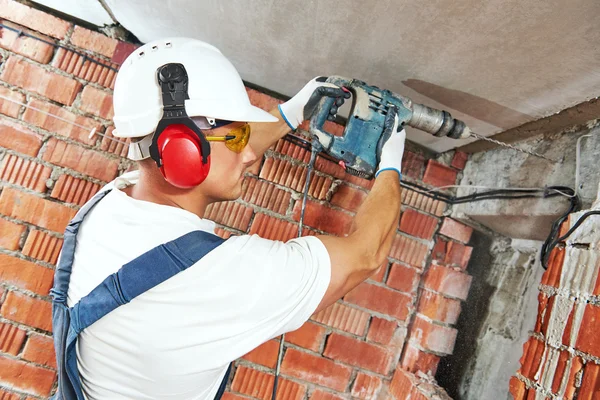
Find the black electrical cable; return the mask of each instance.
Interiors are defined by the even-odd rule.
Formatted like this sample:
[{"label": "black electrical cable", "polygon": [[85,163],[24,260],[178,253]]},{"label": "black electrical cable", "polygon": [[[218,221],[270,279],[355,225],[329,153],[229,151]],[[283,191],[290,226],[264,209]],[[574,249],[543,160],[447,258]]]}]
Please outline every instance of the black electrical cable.
[{"label": "black electrical cable", "polygon": [[[544,269],[546,269],[549,255],[556,245],[563,240],[590,215],[600,214],[600,211],[591,211],[585,214],[581,218],[563,237],[557,238],[561,224],[567,219],[570,214],[579,209],[580,205],[580,199],[572,188],[564,186],[549,186],[544,188],[534,189],[495,189],[477,192],[469,195],[461,196],[456,196],[443,192],[432,190],[426,187],[413,182],[402,180],[401,186],[414,191],[424,196],[447,203],[451,205],[488,200],[506,200],[540,198],[549,198],[566,195],[570,198],[570,205],[567,211],[553,222],[550,233],[542,246],[541,253],[541,263]],[[288,134],[283,139],[311,152],[311,143],[303,138],[295,135]],[[318,156],[331,161],[337,163],[336,159],[321,151]]]}]

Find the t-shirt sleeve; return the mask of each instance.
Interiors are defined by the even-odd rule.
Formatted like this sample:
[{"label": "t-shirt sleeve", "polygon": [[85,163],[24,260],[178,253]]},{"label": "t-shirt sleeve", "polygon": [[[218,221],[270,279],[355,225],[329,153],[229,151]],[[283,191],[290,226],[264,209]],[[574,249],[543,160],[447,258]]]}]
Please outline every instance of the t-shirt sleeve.
[{"label": "t-shirt sleeve", "polygon": [[264,239],[256,235],[233,237],[220,246],[219,252],[226,252],[230,261],[226,267],[232,275],[229,287],[237,291],[233,296],[238,305],[238,316],[241,320],[238,327],[241,331],[251,330],[265,341],[286,332],[295,330],[304,324],[314,312],[321,301],[329,285],[331,272],[330,257],[323,243],[317,237],[304,237],[291,240],[286,243]]}]

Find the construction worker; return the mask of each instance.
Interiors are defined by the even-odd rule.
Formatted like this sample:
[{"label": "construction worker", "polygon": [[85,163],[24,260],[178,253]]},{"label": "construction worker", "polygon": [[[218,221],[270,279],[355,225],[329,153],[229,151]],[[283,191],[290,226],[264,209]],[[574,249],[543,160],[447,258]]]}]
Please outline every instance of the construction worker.
[{"label": "construction worker", "polygon": [[336,97],[332,117],[347,95],[345,91],[320,79],[313,79],[292,98],[269,113],[251,105],[239,73],[218,49],[200,41],[183,37],[149,42],[130,55],[119,70],[114,90],[115,136],[132,140],[129,157],[138,161],[139,170],[125,174],[106,186],[82,208],[67,229],[53,289],[53,324],[59,376],[58,399],[213,399],[221,396],[230,363],[272,338],[300,327],[316,312],[326,308],[372,274],[387,258],[398,222],[400,207],[400,175],[405,136],[392,112],[386,123],[389,139],[385,143],[374,185],[355,217],[348,237],[310,236],[283,242],[263,239],[255,235],[233,236],[226,241],[213,235],[215,224],[203,218],[208,204],[239,198],[245,170],[259,159],[270,146],[309,117],[323,96]]}]

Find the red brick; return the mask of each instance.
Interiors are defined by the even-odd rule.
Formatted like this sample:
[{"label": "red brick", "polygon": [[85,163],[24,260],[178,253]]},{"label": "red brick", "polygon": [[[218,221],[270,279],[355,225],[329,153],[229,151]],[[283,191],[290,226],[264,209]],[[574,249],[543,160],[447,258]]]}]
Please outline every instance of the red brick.
[{"label": "red brick", "polygon": [[51,303],[46,301],[31,297],[21,293],[9,291],[0,311],[0,313],[5,318],[47,331],[52,331],[51,314]]},{"label": "red brick", "polygon": [[[58,135],[73,139],[82,143],[90,145],[95,144],[95,138],[89,138],[90,132],[94,129],[100,129],[101,125],[93,119],[81,116],[73,113],[63,108],[47,102],[35,99],[33,99],[28,103],[32,108],[28,108],[23,115],[23,120],[29,123],[51,132],[57,133]],[[57,116],[62,119],[55,118],[47,113]],[[87,127],[85,129],[79,126]]]},{"label": "red brick", "polygon": [[380,390],[382,386],[382,381],[380,378],[373,376],[360,372],[358,372],[352,388],[351,395],[354,397],[365,400],[376,399]]},{"label": "red brick", "polygon": [[305,322],[303,326],[296,330],[285,334],[285,339],[286,341],[295,345],[317,352],[319,352],[325,339],[326,328],[311,322]]},{"label": "red brick", "polygon": [[[250,88],[246,87],[246,90],[251,104],[264,110],[265,111],[269,112],[277,108],[277,106],[284,102],[269,95]],[[276,115],[279,117],[279,114]]]},{"label": "red brick", "polygon": [[0,281],[2,281],[21,288],[32,291],[41,295],[47,295],[52,287],[54,272],[50,269],[36,264],[29,261],[5,254],[0,254]]},{"label": "red brick", "polygon": [[35,334],[32,333],[29,337],[24,348],[22,358],[26,360],[45,365],[52,368],[56,369],[56,357],[54,347],[54,342],[52,337],[43,335]]},{"label": "red brick", "polygon": [[360,336],[365,334],[367,325],[370,315],[365,312],[338,302],[337,302],[316,314],[312,318],[313,320],[340,330]]},{"label": "red brick", "polygon": [[[558,288],[560,282],[560,278],[562,274],[562,268],[565,256],[565,248],[556,247],[550,252],[548,260],[547,268],[542,277],[541,282],[543,284],[551,286]],[[593,294],[600,294],[600,290],[598,290],[598,280]]]},{"label": "red brick", "polygon": [[55,138],[51,138],[48,143],[43,155],[43,159],[48,162],[75,170],[84,174],[106,182],[111,181],[117,174],[119,165],[117,161],[93,150],[85,149],[79,146],[62,141]]},{"label": "red brick", "polygon": [[[21,399],[21,395],[14,393],[10,393],[2,389],[0,389],[0,399],[5,400],[19,400]],[[29,397],[25,399],[28,400],[34,400],[33,398],[29,398]]]},{"label": "red brick", "polygon": [[248,397],[240,395],[235,394],[230,392],[225,392],[222,397],[221,399],[224,400],[247,400],[248,398]]},{"label": "red brick", "polygon": [[81,97],[81,102],[79,107],[81,110],[95,115],[111,121],[114,115],[113,104],[113,96],[109,93],[103,90],[98,89],[92,86],[88,85],[84,87]]},{"label": "red brick", "polygon": [[13,188],[5,187],[0,195],[0,213],[14,218],[19,219],[56,232],[63,232],[67,224],[75,214],[74,210],[58,203],[43,199],[34,195],[22,192]]},{"label": "red brick", "polygon": [[440,216],[442,215],[446,208],[446,204],[438,200],[434,200],[433,198],[425,196],[415,191],[402,188],[401,197],[401,201],[403,205],[413,207],[433,215]]},{"label": "red brick", "polygon": [[32,91],[62,104],[71,105],[83,85],[74,79],[48,71],[36,65],[30,63],[22,59],[18,59],[13,55],[5,62],[4,69],[0,79],[10,84]]},{"label": "red brick", "polygon": [[27,256],[56,265],[58,258],[64,240],[59,238],[37,230],[31,230],[25,243],[22,253]]},{"label": "red brick", "polygon": [[394,400],[429,400],[418,389],[419,379],[411,373],[397,367],[389,387],[389,388]]},{"label": "red brick", "polygon": [[0,382],[14,389],[25,391],[40,396],[47,397],[50,393],[55,381],[56,375],[54,371],[38,367],[20,360],[10,359],[0,356]]},{"label": "red brick", "polygon": [[242,358],[251,362],[257,364],[273,369],[277,363],[278,352],[279,346],[279,342],[274,340],[269,340],[248,353],[242,357]]},{"label": "red brick", "polygon": [[600,358],[600,342],[598,339],[598,329],[600,326],[600,307],[591,304],[587,304],[585,310],[579,331],[579,333],[576,344],[576,348],[584,352]]},{"label": "red brick", "polygon": [[[260,173],[260,178],[285,186],[303,194],[307,176],[307,169],[305,166],[295,165],[289,161],[285,160],[267,157]],[[333,182],[331,178],[318,175],[313,173],[311,176],[311,180],[308,194],[317,199],[324,200]]]},{"label": "red brick", "polygon": [[597,400],[600,395],[600,365],[596,364],[592,362],[587,362],[585,366],[581,387],[578,393],[577,400]]},{"label": "red brick", "polygon": [[391,321],[383,318],[373,317],[371,322],[367,336],[368,341],[376,342],[385,345],[389,345],[398,326],[398,323],[395,321]]},{"label": "red brick", "polygon": [[[562,339],[562,343],[567,346],[571,346],[571,335],[577,335],[578,332],[572,332],[573,328],[574,317],[577,312],[577,305],[573,304],[566,322],[563,333]],[[555,296],[552,297],[552,304],[548,308],[546,313],[547,317],[543,325],[543,334],[546,335],[549,324],[551,313],[553,309]]]},{"label": "red brick", "polygon": [[434,320],[450,324],[455,324],[457,321],[461,311],[461,304],[459,300],[448,298],[427,290],[422,290],[420,296],[417,308],[418,312]]},{"label": "red brick", "polygon": [[[278,153],[295,159],[301,161],[306,164],[308,164],[310,159],[310,151],[291,142],[287,140],[282,138],[277,141],[271,148],[274,151]],[[325,160],[322,158],[317,156],[317,160]],[[315,162],[315,167],[318,171],[317,162]]]},{"label": "red brick", "polygon": [[22,236],[25,231],[26,227],[23,225],[16,224],[12,222],[8,221],[4,219],[0,219],[0,247],[10,250],[17,250],[19,247],[19,243]]},{"label": "red brick", "polygon": [[512,395],[514,400],[524,400],[526,395],[526,390],[525,383],[517,378],[516,376],[512,376],[510,379],[509,384],[509,391],[511,395]]},{"label": "red brick", "polygon": [[458,298],[462,300],[466,300],[472,280],[472,277],[466,274],[441,265],[432,264],[424,275],[423,284],[425,288],[441,293],[449,297]]},{"label": "red brick", "polygon": [[325,174],[330,175],[337,179],[343,179],[346,175],[344,169],[339,164],[321,157],[317,157],[315,164],[315,169]]},{"label": "red brick", "polygon": [[52,170],[49,168],[33,161],[24,159],[14,155],[8,154],[3,161],[2,167],[0,167],[0,180],[6,182],[25,187],[42,193],[46,191],[46,181],[50,178]]},{"label": "red brick", "polygon": [[410,267],[395,263],[394,262],[391,266],[389,275],[386,283],[389,287],[408,293],[412,293],[416,290],[419,280],[420,276],[417,270],[411,267]]},{"label": "red brick", "polygon": [[402,172],[403,176],[408,176],[418,180],[422,178],[423,171],[425,166],[425,161],[424,157],[420,154],[414,153],[409,151],[405,151],[402,160]]},{"label": "red brick", "polygon": [[234,234],[230,231],[223,229],[225,228],[220,227],[216,226],[218,227],[215,227],[215,234],[220,237],[224,239],[227,239],[233,235]]},{"label": "red brick", "polygon": [[0,351],[14,355],[20,354],[19,353],[26,337],[26,332],[13,325],[5,323],[0,323]]},{"label": "red brick", "polygon": [[542,325],[549,315],[547,311],[547,305],[550,297],[543,292],[538,293],[538,312],[534,329],[535,332],[541,332],[541,327]]},{"label": "red brick", "polygon": [[266,181],[260,180],[254,178],[246,177],[243,182],[243,188],[242,197],[244,201],[251,203],[263,208],[266,208],[278,214],[285,215],[291,201],[291,193],[285,191]]},{"label": "red brick", "polygon": [[140,46],[127,42],[119,41],[112,56],[111,61],[117,64],[122,64],[130,54]]},{"label": "red brick", "polygon": [[469,242],[474,229],[457,221],[449,218],[444,218],[442,225],[440,229],[440,234],[442,234],[465,244]]},{"label": "red brick", "polygon": [[421,372],[428,375],[435,376],[441,357],[421,350],[410,343],[406,345],[401,363],[402,368],[412,373]]},{"label": "red brick", "polygon": [[249,234],[256,234],[263,238],[273,240],[278,240],[286,242],[291,239],[297,237],[298,226],[287,221],[278,219],[261,213],[257,213],[250,229]]},{"label": "red brick", "polygon": [[392,354],[385,348],[346,336],[335,333],[332,333],[328,338],[324,353],[326,357],[365,369],[381,374],[386,375],[390,370]]},{"label": "red brick", "polygon": [[253,209],[236,202],[219,202],[217,203],[213,203],[207,207],[204,217],[217,223],[223,225],[245,232],[248,230],[250,221],[253,214]]},{"label": "red brick", "polygon": [[316,389],[310,397],[310,400],[345,400],[345,398],[341,396],[337,395],[333,393],[324,391],[320,389]]},{"label": "red brick", "polygon": [[42,140],[41,136],[21,125],[5,120],[0,120],[0,146],[14,150],[20,153],[32,156],[36,156],[42,145]]},{"label": "red brick", "polygon": [[457,171],[438,162],[433,160],[429,160],[423,178],[423,182],[431,185],[437,187],[441,187],[455,184],[457,177]]},{"label": "red brick", "polygon": [[12,0],[0,0],[0,18],[4,18],[14,22],[58,39],[63,39],[71,26],[71,24],[63,20],[52,15],[22,4]]},{"label": "red brick", "polygon": [[[573,399],[573,396],[576,389],[575,376],[583,367],[583,364],[581,358],[577,356],[571,356],[568,351],[560,351],[559,358],[554,373],[554,377],[551,388],[553,393],[558,393],[565,380],[566,380],[565,392],[564,393],[564,398],[569,400]],[[568,376],[564,377],[566,373]]]},{"label": "red brick", "polygon": [[527,342],[523,345],[523,353],[520,362],[521,366],[518,372],[525,377],[535,381],[535,376],[542,360],[542,356],[545,350],[545,344],[534,337],[530,337]]},{"label": "red brick", "polygon": [[464,152],[456,151],[451,162],[451,166],[457,169],[462,170],[464,169],[468,160],[469,156],[468,154]]},{"label": "red brick", "polygon": [[105,56],[111,58],[115,51],[118,41],[115,39],[110,38],[103,34],[86,29],[76,25],[75,27],[70,40],[73,45],[80,47]]},{"label": "red brick", "polygon": [[[113,89],[118,65],[104,60],[99,57],[86,55],[85,61],[83,57],[71,51],[59,48],[52,64],[55,67],[75,76],[90,82],[95,83],[108,88]],[[103,65],[89,61],[91,59],[96,60],[102,63]]]},{"label": "red brick", "polygon": [[21,30],[29,35],[34,36],[42,40],[39,40],[23,35],[11,30],[0,28],[0,46],[11,51],[43,64],[48,63],[51,59],[54,51],[54,47],[46,42],[54,42],[46,36],[36,33],[28,29],[25,29],[18,25],[3,21],[3,24],[10,27]]},{"label": "red brick", "polygon": [[415,343],[422,347],[423,349],[438,353],[448,354],[452,354],[457,334],[457,330],[453,328],[435,324],[417,315],[411,328],[410,339]]},{"label": "red brick", "polygon": [[350,174],[346,173],[342,179],[346,182],[369,190],[373,187],[375,180],[375,179],[368,180],[363,178],[357,177]]},{"label": "red brick", "polygon": [[[314,201],[307,200],[306,205],[304,219],[304,224],[311,227],[339,236],[342,236],[349,233],[353,218],[350,214],[331,208],[324,204],[320,204]],[[293,211],[293,216],[296,221],[300,220],[302,201],[300,200],[295,203]]]},{"label": "red brick", "polygon": [[281,369],[282,373],[290,376],[339,391],[344,392],[348,386],[352,370],[351,368],[336,363],[330,360],[294,349],[288,348],[284,357]]},{"label": "red brick", "polygon": [[[254,369],[243,366],[238,366],[231,386],[231,390],[256,398],[264,400],[270,400],[274,382],[274,376]],[[288,400],[300,400],[304,399],[306,392],[306,387],[298,383],[285,379],[279,378],[276,396],[277,399]]]},{"label": "red brick", "polygon": [[83,205],[101,189],[100,185],[82,179],[76,178],[70,175],[61,175],[55,185],[52,191],[51,196],[67,203],[72,203],[81,206]]},{"label": "red brick", "polygon": [[335,206],[343,208],[353,212],[356,212],[365,200],[368,194],[366,191],[359,189],[354,188],[347,185],[343,184],[338,186],[336,190],[331,199],[331,204]]},{"label": "red brick", "polygon": [[390,252],[390,257],[420,269],[423,268],[424,264],[429,252],[428,246],[414,239],[398,234],[397,234],[392,244]]},{"label": "red brick", "polygon": [[412,297],[402,293],[379,286],[363,282],[345,296],[344,300],[350,303],[375,311],[392,316],[401,320],[406,320],[411,310]]},{"label": "red brick", "polygon": [[473,248],[454,241],[449,241],[437,236],[432,253],[432,260],[433,260],[440,264],[449,266],[458,267],[463,270],[465,270],[467,266],[471,256]]},{"label": "red brick", "polygon": [[131,140],[128,138],[117,138],[113,136],[114,127],[110,125],[102,137],[101,146],[101,150],[115,154],[121,157],[126,157],[128,153],[129,145]]},{"label": "red brick", "polygon": [[432,239],[434,233],[437,227],[438,222],[437,218],[409,209],[407,209],[401,214],[399,230],[415,237],[429,240]]},{"label": "red brick", "polygon": [[10,99],[14,101],[2,99],[0,102],[0,113],[14,118],[17,118],[20,111],[22,105],[17,103],[25,103],[25,96],[21,93],[6,87],[0,85],[0,96],[2,96]]}]

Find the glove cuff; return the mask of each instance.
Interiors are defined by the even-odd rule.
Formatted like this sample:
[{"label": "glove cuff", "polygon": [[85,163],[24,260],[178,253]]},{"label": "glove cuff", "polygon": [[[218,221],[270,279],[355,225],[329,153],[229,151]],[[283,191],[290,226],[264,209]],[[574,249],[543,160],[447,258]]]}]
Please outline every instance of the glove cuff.
[{"label": "glove cuff", "polygon": [[[278,104],[278,109],[283,119],[289,127],[293,130],[297,129],[297,125],[295,126],[289,121],[284,112],[282,108],[282,104]],[[285,106],[285,102],[283,105]]]},{"label": "glove cuff", "polygon": [[402,178],[402,175],[399,169],[397,168],[391,167],[388,167],[381,169],[377,171],[376,170],[375,177],[379,177],[378,176],[381,172],[391,170],[391,171],[395,171],[398,173],[399,177],[399,182]]}]

